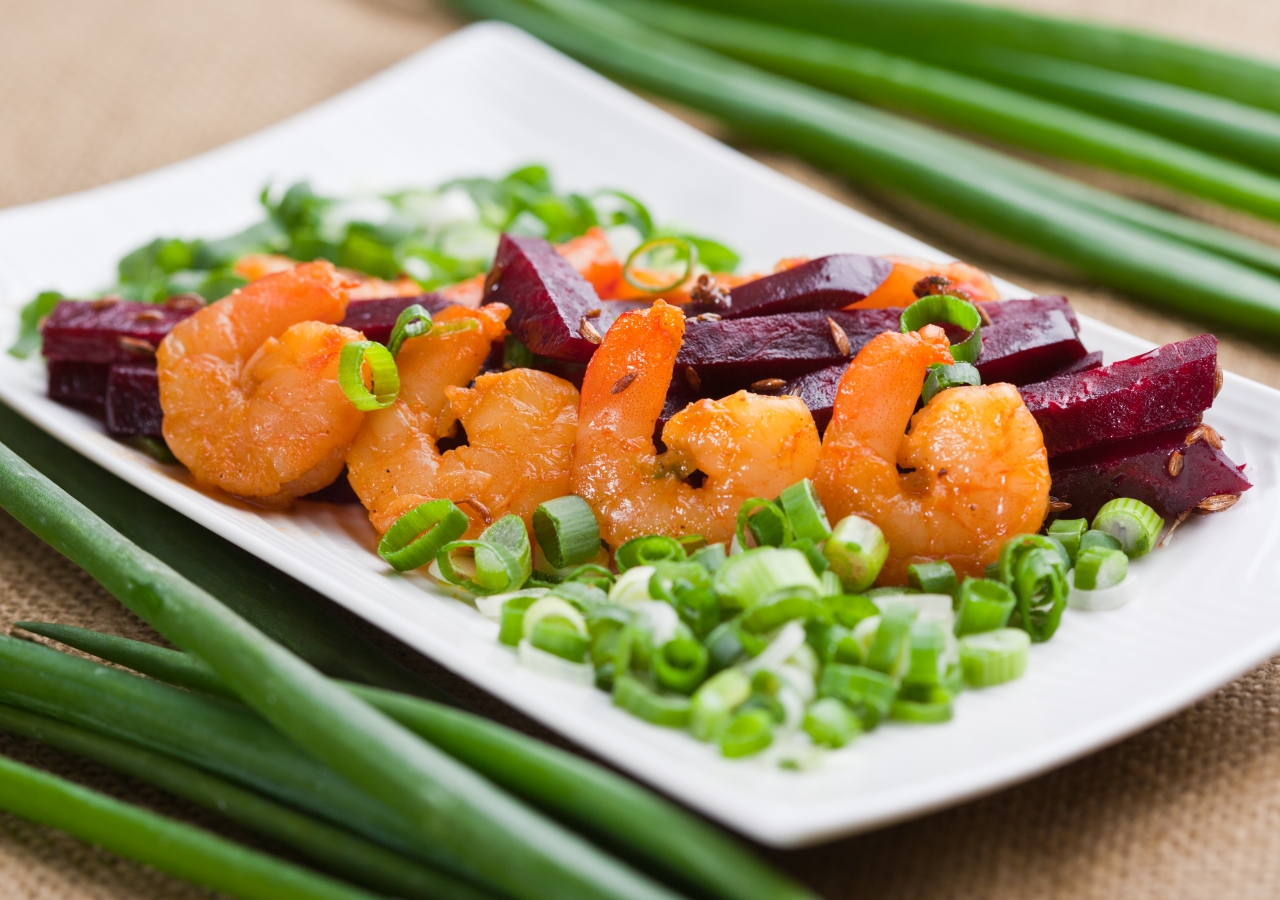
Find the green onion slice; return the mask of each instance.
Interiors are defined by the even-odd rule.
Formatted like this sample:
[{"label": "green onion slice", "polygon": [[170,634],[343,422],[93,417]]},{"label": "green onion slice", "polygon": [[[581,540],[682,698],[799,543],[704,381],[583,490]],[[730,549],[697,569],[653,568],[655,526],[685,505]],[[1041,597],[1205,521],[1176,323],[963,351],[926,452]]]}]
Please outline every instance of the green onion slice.
[{"label": "green onion slice", "polygon": [[656,680],[661,687],[681,694],[690,695],[705,680],[709,662],[709,652],[699,641],[687,636],[678,636],[661,646],[653,657],[653,669]]},{"label": "green onion slice", "polygon": [[740,624],[743,629],[751,633],[760,634],[774,630],[789,621],[797,619],[824,622],[830,621],[831,613],[815,592],[806,587],[789,587],[770,593],[754,603],[741,617]]},{"label": "green onion slice", "polygon": [[1067,552],[1073,565],[1081,548],[1081,540],[1090,527],[1087,519],[1056,519],[1047,530],[1049,536],[1059,541]]},{"label": "green onion slice", "polygon": [[866,667],[897,678],[904,674],[910,663],[910,634],[917,615],[916,610],[904,604],[890,604],[883,611],[866,655]]},{"label": "green onion slice", "polygon": [[919,701],[899,698],[891,706],[889,717],[894,720],[921,724],[940,724],[951,720],[953,716],[953,707],[949,698],[932,701]]},{"label": "green onion slice", "polygon": [[1035,548],[1023,554],[1017,560],[1010,585],[1016,597],[1020,626],[1037,642],[1047,641],[1054,633],[1059,625],[1069,592],[1066,566],[1058,550]]},{"label": "green onion slice", "polygon": [[[643,292],[657,294],[672,290],[685,282],[692,273],[697,263],[698,255],[696,246],[684,237],[669,236],[646,240],[632,251],[623,268],[623,278],[632,287]],[[645,263],[644,272],[672,268],[672,279],[669,283],[653,284],[639,279],[633,269],[641,262]]]},{"label": "green onion slice", "polygon": [[650,723],[666,727],[683,728],[690,722],[693,705],[688,697],[659,694],[641,681],[631,675],[619,674],[614,681],[612,696],[615,705]]},{"label": "green onion slice", "polygon": [[630,608],[653,599],[650,592],[651,579],[657,569],[653,566],[636,566],[622,572],[609,590],[608,599],[610,603]]},{"label": "green onion slice", "polygon": [[785,513],[795,537],[799,539],[806,539],[819,543],[830,537],[832,532],[825,510],[810,479],[805,478],[784,490],[779,497],[778,501]]},{"label": "green onion slice", "polygon": [[1012,628],[1002,628],[992,631],[968,635],[959,640],[961,666],[966,684],[976,688],[987,687],[1015,680],[1025,672],[1031,638],[1024,630]]},{"label": "green onion slice", "polygon": [[981,353],[982,344],[981,333],[982,316],[972,303],[956,295],[939,294],[924,297],[904,309],[899,320],[902,333],[916,332],[930,324],[951,324],[971,332],[965,340],[950,347],[951,356],[958,362],[972,364],[976,363]]},{"label": "green onion slice", "polygon": [[775,718],[769,711],[761,708],[752,708],[737,714],[720,736],[719,741],[722,755],[728,758],[742,758],[756,754],[767,748],[773,741]]},{"label": "green onion slice", "polygon": [[[386,408],[394,404],[400,388],[399,374],[392,354],[380,344],[370,341],[353,341],[344,345],[339,356],[338,378],[340,387],[356,409],[366,412]],[[364,365],[367,360],[372,377],[373,391],[366,387],[364,379]]]},{"label": "green onion slice", "polygon": [[726,609],[739,610],[750,608],[765,596],[784,589],[805,588],[816,597],[821,589],[821,584],[804,554],[798,550],[767,547],[761,547],[730,556],[715,572],[713,585],[721,606]]},{"label": "green onion slice", "polygon": [[715,740],[728,723],[734,711],[751,696],[751,680],[745,672],[738,668],[727,668],[703,683],[693,695],[690,725],[694,737],[704,741]]},{"label": "green onion slice", "polygon": [[1121,544],[1119,540],[1107,532],[1090,529],[1081,538],[1078,553],[1093,548],[1121,550]]},{"label": "green onion slice", "polygon": [[546,591],[538,591],[518,592],[502,605],[500,623],[499,642],[512,647],[517,646],[524,637],[524,617],[528,609],[544,595]]},{"label": "green onion slice", "polygon": [[437,554],[437,562],[444,580],[477,594],[487,595],[519,589],[532,574],[531,554],[527,533],[520,517],[508,514],[488,527],[477,540],[454,541],[442,547]]},{"label": "green onion slice", "polygon": [[845,746],[862,732],[862,726],[856,715],[841,701],[833,697],[828,697],[815,700],[806,710],[802,727],[814,743],[820,746],[837,749]]},{"label": "green onion slice", "polygon": [[1074,586],[1083,590],[1103,590],[1117,586],[1127,577],[1129,557],[1122,551],[1097,548],[1091,548],[1079,554],[1074,571],[1073,580]]},{"label": "green onion slice", "polygon": [[886,674],[861,666],[832,663],[824,667],[818,686],[818,696],[838,698],[850,706],[866,729],[871,729],[889,715],[892,704],[897,697],[898,689],[896,681]]},{"label": "green onion slice", "polygon": [[728,556],[726,545],[722,542],[706,546],[692,554],[690,560],[704,567],[708,572],[713,573],[727,560]]},{"label": "green onion slice", "polygon": [[959,590],[959,606],[954,634],[961,636],[1004,628],[1017,602],[1014,592],[1003,583],[988,579],[966,578]]},{"label": "green onion slice", "polygon": [[927,404],[938,394],[945,390],[960,386],[974,386],[981,385],[981,377],[977,368],[966,362],[957,362],[951,365],[931,364],[922,389],[921,396],[922,402]]},{"label": "green onion slice", "polygon": [[461,537],[469,526],[469,518],[447,498],[425,502],[400,517],[381,539],[377,549],[378,554],[397,571],[405,571],[417,568],[430,562],[445,545]]},{"label": "green onion slice", "polygon": [[536,508],[532,517],[534,535],[548,562],[557,570],[585,563],[595,558],[600,550],[600,532],[594,513],[582,497],[571,494],[545,502]]},{"label": "green onion slice", "polygon": [[432,330],[432,318],[430,312],[419,304],[412,304],[404,309],[399,315],[394,325],[388,341],[387,348],[393,358],[397,356],[404,342],[408,339],[425,335]]},{"label": "green onion slice", "polygon": [[649,596],[666,601],[675,609],[681,620],[700,638],[710,633],[720,622],[721,615],[719,603],[714,591],[711,574],[703,567],[692,561],[660,562],[653,567],[654,572],[649,581]]},{"label": "green onion slice", "polygon": [[1132,498],[1117,498],[1106,503],[1094,518],[1093,529],[1108,533],[1119,541],[1122,549],[1130,558],[1137,558],[1149,552],[1155,547],[1165,521],[1147,504]]},{"label": "green onion slice", "polygon": [[887,559],[889,546],[880,529],[870,521],[857,516],[848,516],[837,524],[823,546],[823,554],[830,564],[830,568],[841,580],[845,591],[851,594],[857,594],[871,587]]},{"label": "green onion slice", "polygon": [[832,597],[823,598],[835,622],[847,628],[855,628],[859,622],[871,617],[879,615],[879,609],[872,600],[863,595],[853,594],[843,594]]},{"label": "green onion slice", "polygon": [[621,574],[637,566],[649,566],[662,561],[677,561],[686,559],[686,551],[676,538],[659,535],[650,535],[631,539],[620,546],[615,554],[614,562]]},{"label": "green onion slice", "polygon": [[745,500],[739,508],[736,521],[736,534],[739,545],[745,549],[749,547],[745,535],[749,531],[752,536],[756,547],[780,547],[792,541],[792,527],[781,505],[759,497]]},{"label": "green onion slice", "polygon": [[925,593],[957,595],[959,587],[957,576],[951,564],[944,560],[912,564],[908,566],[908,581],[911,586]]}]

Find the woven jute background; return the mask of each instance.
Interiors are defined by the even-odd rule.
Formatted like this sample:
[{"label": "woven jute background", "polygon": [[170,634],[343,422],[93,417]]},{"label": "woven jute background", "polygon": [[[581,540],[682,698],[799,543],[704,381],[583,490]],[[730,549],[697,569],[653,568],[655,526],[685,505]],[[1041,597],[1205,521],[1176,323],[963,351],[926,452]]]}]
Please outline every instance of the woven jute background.
[{"label": "woven jute background", "polygon": [[[1280,666],[1273,660],[1158,727],[1053,773],[990,797],[885,830],[799,852],[767,854],[829,898],[1136,898],[1274,897],[1280,890]],[[464,22],[425,0],[224,0],[212,4],[177,0],[0,0],[0,207],[31,202],[133,175],[220,145],[295,113],[415,52]],[[1068,277],[1032,259],[974,238],[960,223],[942,223],[906,205],[861,195],[792,159],[756,152],[758,158],[848,203],[1038,291],[1065,291],[1082,311],[1156,341],[1178,340],[1201,330]],[[0,897],[129,900],[212,895],[49,830],[0,814]],[[27,619],[62,621],[133,637],[157,638],[84,575],[0,512],[0,624]],[[1280,52],[1280,3],[1264,0],[1020,0],[1039,8],[1132,24],[1266,55]],[[93,765],[22,740],[0,736],[0,752],[260,847],[265,844],[172,797]],[[1226,335],[1221,354],[1227,368],[1280,388],[1280,354]],[[1120,179],[1091,179],[1218,220],[1225,215]],[[393,654],[461,692],[467,689],[391,639],[374,635]],[[500,704],[470,692],[470,700],[495,717],[546,735]],[[1239,219],[1235,225],[1275,239],[1275,230]]]}]

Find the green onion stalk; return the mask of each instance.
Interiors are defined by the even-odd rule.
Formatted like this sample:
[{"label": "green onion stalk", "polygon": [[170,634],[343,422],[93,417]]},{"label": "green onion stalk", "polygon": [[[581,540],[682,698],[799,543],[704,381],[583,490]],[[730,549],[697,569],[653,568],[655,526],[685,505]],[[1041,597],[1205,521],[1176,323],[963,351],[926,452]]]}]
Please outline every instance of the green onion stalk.
[{"label": "green onion stalk", "polygon": [[651,29],[588,0],[539,0],[536,8],[514,0],[457,0],[457,5],[477,15],[507,19],[577,57],[623,79],[718,116],[748,134],[778,144],[861,180],[888,186],[1007,240],[1052,255],[1088,275],[1174,309],[1260,334],[1280,335],[1280,283],[1253,269],[1186,243],[1130,224],[1009,176],[1005,157],[900,118],[758,70]]}]

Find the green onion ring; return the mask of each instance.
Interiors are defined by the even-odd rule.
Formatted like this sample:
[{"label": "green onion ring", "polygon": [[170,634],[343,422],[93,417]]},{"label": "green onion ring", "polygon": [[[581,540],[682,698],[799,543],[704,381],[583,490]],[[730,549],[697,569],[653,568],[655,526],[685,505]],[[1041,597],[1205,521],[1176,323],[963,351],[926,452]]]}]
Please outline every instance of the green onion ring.
[{"label": "green onion ring", "polygon": [[[356,341],[344,344],[339,357],[338,378],[340,387],[356,409],[365,412],[388,408],[396,401],[400,387],[400,380],[394,358],[385,346],[371,341]],[[363,367],[367,359],[372,375],[373,393],[364,384]]]},{"label": "green onion ring", "polygon": [[926,404],[942,391],[959,386],[976,386],[981,384],[981,376],[976,367],[964,362],[958,362],[952,365],[933,364],[929,366],[929,371],[922,388],[921,399]]},{"label": "green onion ring", "polygon": [[753,755],[767,748],[773,742],[774,728],[774,718],[767,710],[759,708],[754,708],[737,714],[720,736],[719,741],[722,755],[728,758],[741,758]]},{"label": "green onion ring", "polygon": [[[628,257],[623,268],[623,278],[632,287],[643,292],[657,294],[672,290],[686,281],[695,269],[698,256],[696,246],[690,241],[681,237],[670,236],[650,239],[637,246]],[[637,280],[632,273],[632,269],[638,257],[662,246],[671,246],[683,251],[683,258],[686,264],[683,272],[670,283],[659,286],[647,285]]]},{"label": "green onion ring", "polygon": [[404,309],[397,318],[388,341],[387,348],[393,358],[397,356],[405,340],[425,335],[432,330],[432,318],[430,312],[419,304],[412,304]]},{"label": "green onion ring", "polygon": [[737,514],[736,533],[739,544],[744,550],[749,548],[746,538],[746,533],[749,528],[757,547],[769,546],[780,547],[790,542],[793,537],[792,526],[782,506],[772,501],[757,497],[750,498],[742,503]]},{"label": "green onion ring", "polygon": [[397,571],[407,571],[424,565],[436,556],[441,547],[462,536],[469,525],[469,518],[448,499],[439,499],[422,504],[401,516],[383,536],[377,548],[378,554]]},{"label": "green onion ring", "polygon": [[584,499],[574,493],[541,503],[532,515],[532,525],[536,539],[550,565],[556,569],[563,569],[588,562],[600,553],[600,532],[594,513]]},{"label": "green onion ring", "polygon": [[620,674],[614,680],[613,701],[615,705],[650,723],[666,727],[683,728],[689,723],[692,711],[692,703],[687,697],[658,694],[642,682],[630,675]]},{"label": "green onion ring", "polygon": [[918,331],[930,324],[951,324],[971,332],[964,341],[950,346],[951,356],[958,362],[973,364],[977,362],[982,348],[981,329],[982,317],[976,307],[970,302],[956,295],[939,294],[924,297],[904,309],[899,320],[902,333]]},{"label": "green onion ring", "polygon": [[795,537],[799,539],[808,539],[816,543],[824,541],[831,536],[831,528],[824,508],[810,479],[805,478],[787,488],[779,495],[778,502],[785,513]]},{"label": "green onion ring", "polygon": [[620,546],[615,555],[615,563],[620,573],[639,566],[652,565],[664,561],[681,561],[687,557],[685,549],[675,538],[659,535],[649,535],[630,539]]},{"label": "green onion ring", "polygon": [[[503,545],[479,540],[461,540],[448,543],[439,550],[436,557],[444,581],[460,586],[474,594],[485,595],[514,590],[522,584],[520,564],[515,554]],[[459,570],[452,556],[456,551],[472,550],[475,573],[474,579]]]},{"label": "green onion ring", "polygon": [[652,663],[655,677],[662,687],[680,694],[689,695],[705,680],[709,661],[708,650],[695,638],[678,636],[666,643],[653,654]]}]

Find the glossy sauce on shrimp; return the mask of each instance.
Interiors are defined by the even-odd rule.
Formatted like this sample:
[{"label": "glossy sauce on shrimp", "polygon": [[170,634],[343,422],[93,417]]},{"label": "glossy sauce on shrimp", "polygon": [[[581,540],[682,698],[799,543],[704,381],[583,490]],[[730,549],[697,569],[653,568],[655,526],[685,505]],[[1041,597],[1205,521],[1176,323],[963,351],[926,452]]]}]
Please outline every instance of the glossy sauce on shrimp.
[{"label": "glossy sauce on shrimp", "polygon": [[[683,311],[660,300],[648,309],[625,313],[615,321],[589,363],[583,384],[571,487],[593,507],[604,539],[613,549],[632,537],[650,534],[681,535],[700,534],[712,543],[731,540],[740,503],[754,496],[773,497],[789,485],[813,474],[821,444],[811,414],[799,398],[763,396],[743,391],[721,400],[699,400],[670,419],[661,436],[668,449],[659,455],[652,438],[667,393],[685,326]],[[706,477],[699,487],[685,481],[697,471]]]},{"label": "glossy sauce on shrimp", "polygon": [[165,440],[176,457],[187,466],[197,483],[218,488],[265,506],[278,507],[331,483],[340,473],[345,453],[363,418],[338,385],[337,367],[343,345],[362,338],[359,332],[333,324],[343,319],[348,301],[347,285],[328,262],[306,263],[264,278],[203,309],[174,327],[158,347],[157,364]]},{"label": "glossy sauce on shrimp", "polygon": [[953,363],[945,334],[937,326],[928,326],[915,334],[882,333],[859,352],[840,382],[831,422],[825,434],[814,483],[832,522],[854,513],[879,525],[891,548],[879,580],[884,584],[905,584],[908,564],[943,558],[961,575],[982,576],[985,565],[995,560],[1003,541],[1016,534],[1038,531],[1048,510],[1050,479],[1046,453],[1039,428],[1012,384],[955,387],[941,392],[913,415],[930,363]]}]

